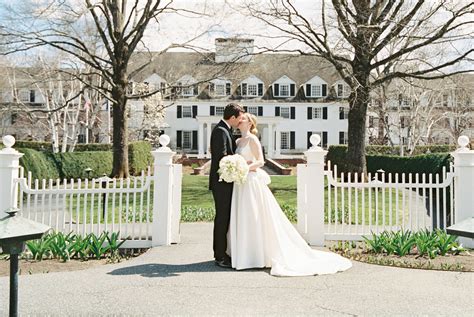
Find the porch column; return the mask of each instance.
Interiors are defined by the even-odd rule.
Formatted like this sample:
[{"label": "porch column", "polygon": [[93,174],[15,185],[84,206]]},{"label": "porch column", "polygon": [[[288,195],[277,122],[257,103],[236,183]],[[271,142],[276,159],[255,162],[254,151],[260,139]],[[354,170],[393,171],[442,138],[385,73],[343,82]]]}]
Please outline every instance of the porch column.
[{"label": "porch column", "polygon": [[207,126],[206,131],[206,135],[207,141],[206,148],[207,146],[205,153],[206,151],[206,158],[211,158],[210,147],[211,134],[212,130],[212,125],[211,123],[207,123],[206,126]]},{"label": "porch column", "polygon": [[276,140],[275,153],[275,157],[279,157],[281,153],[280,154],[281,146],[281,136],[280,132],[278,128],[275,129],[276,135]]},{"label": "porch column", "polygon": [[268,138],[267,153],[267,157],[272,158],[273,158],[274,153],[273,134],[274,132],[273,128],[273,124],[269,123],[268,126],[268,132],[267,130],[268,135],[267,140]]},{"label": "porch column", "polygon": [[198,158],[204,158],[204,140],[203,135],[204,137],[203,129],[204,123],[202,122],[197,122],[199,123],[198,134]]}]

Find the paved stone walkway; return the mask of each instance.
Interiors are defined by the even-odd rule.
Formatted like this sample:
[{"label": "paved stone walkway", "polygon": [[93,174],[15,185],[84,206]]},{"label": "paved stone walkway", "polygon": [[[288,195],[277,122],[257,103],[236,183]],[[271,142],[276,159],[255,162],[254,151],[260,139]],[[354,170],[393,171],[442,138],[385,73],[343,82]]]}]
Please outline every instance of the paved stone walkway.
[{"label": "paved stone walkway", "polygon": [[[474,316],[474,273],[466,273],[416,270],[378,266],[355,262],[353,268],[345,272],[333,275],[291,278],[281,278],[270,276],[268,270],[255,270],[239,271],[217,268],[212,261],[212,225],[208,223],[186,223],[181,226],[182,244],[155,248],[138,258],[120,263],[93,268],[89,270],[20,276],[20,315],[48,316],[145,315],[296,315],[353,316],[359,315],[378,316],[421,316]],[[8,315],[8,277],[0,277],[0,316]]]}]

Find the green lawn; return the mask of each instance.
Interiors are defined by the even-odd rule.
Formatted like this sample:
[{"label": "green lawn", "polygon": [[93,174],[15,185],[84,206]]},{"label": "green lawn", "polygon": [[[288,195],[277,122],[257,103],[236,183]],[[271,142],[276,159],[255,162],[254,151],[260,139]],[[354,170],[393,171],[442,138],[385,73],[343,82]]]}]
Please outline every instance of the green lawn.
[{"label": "green lawn", "polygon": [[[208,176],[183,175],[182,188],[182,221],[197,221],[202,220],[211,221],[213,217],[214,201],[211,193],[208,189]],[[296,188],[296,176],[272,176],[272,181],[269,186],[285,213],[291,221],[296,222],[297,193]],[[369,197],[372,202],[371,209],[375,211],[376,201],[375,189],[369,194],[369,190],[365,190],[364,194],[366,203],[362,209],[362,194],[359,190],[358,209],[358,223],[362,223],[362,217],[366,224],[382,223],[382,209],[385,204],[385,219],[389,219],[390,213],[395,220],[395,210],[389,211],[389,194],[387,189],[385,193],[385,202],[382,199],[382,189],[378,193],[378,215],[374,212],[369,220]],[[124,221],[127,217],[130,221],[141,219],[146,220],[146,214],[148,194],[136,194],[135,200],[132,193],[128,201],[136,201],[136,205],[126,203],[126,195],[122,195],[122,206],[119,205],[119,195],[115,195],[115,203],[114,218],[118,220],[120,216]],[[346,223],[355,223],[356,218],[355,197],[355,189],[351,190],[351,205],[349,209],[348,191],[345,189],[344,200],[344,208],[342,208],[342,196],[339,189],[337,196],[338,204],[337,212],[338,223],[344,217]],[[88,195],[87,202],[90,210],[92,200],[96,211],[93,220],[96,224],[99,218],[98,211],[99,204],[102,211],[102,197]],[[67,197],[67,211],[72,202],[72,211],[73,221],[76,217],[77,195],[72,198]],[[330,217],[333,223],[336,216],[334,202],[334,189],[331,189],[331,213]],[[112,218],[112,197],[107,198],[107,213],[108,223]],[[83,211],[84,195],[79,198],[81,205],[79,211],[79,221],[84,222],[84,215]],[[152,211],[152,192],[149,196],[150,202],[150,218]],[[85,218],[85,222],[90,223],[91,219],[90,212]],[[395,202],[397,195],[392,189],[392,201]],[[325,196],[326,202],[328,198],[328,191],[326,186]],[[399,215],[402,208],[400,200],[399,209]],[[329,216],[326,209],[326,221]],[[101,222],[105,221],[100,214]]]}]

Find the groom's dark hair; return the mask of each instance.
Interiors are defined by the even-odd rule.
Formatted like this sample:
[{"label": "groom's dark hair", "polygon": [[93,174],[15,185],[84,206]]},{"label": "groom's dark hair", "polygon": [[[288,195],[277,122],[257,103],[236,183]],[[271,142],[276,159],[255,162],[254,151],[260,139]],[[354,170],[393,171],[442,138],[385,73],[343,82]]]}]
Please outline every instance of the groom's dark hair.
[{"label": "groom's dark hair", "polygon": [[229,103],[225,108],[223,118],[226,120],[230,119],[233,116],[238,117],[240,113],[244,113],[245,112],[243,108],[243,107],[236,103]]}]

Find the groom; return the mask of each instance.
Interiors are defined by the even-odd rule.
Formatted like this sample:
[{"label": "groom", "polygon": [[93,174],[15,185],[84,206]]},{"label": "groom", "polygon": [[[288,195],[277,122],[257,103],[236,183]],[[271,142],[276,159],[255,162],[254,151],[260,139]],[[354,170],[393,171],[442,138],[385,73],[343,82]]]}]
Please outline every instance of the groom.
[{"label": "groom", "polygon": [[236,145],[231,128],[237,128],[241,120],[244,109],[239,105],[235,103],[230,103],[225,107],[223,118],[215,127],[212,132],[210,144],[211,148],[211,165],[209,177],[209,188],[212,192],[215,204],[215,209],[216,213],[214,221],[213,244],[215,262],[217,266],[231,268],[231,258],[226,254],[227,244],[227,234],[230,218],[233,183],[219,182],[219,177],[218,172],[220,160],[225,156],[234,154]]}]

